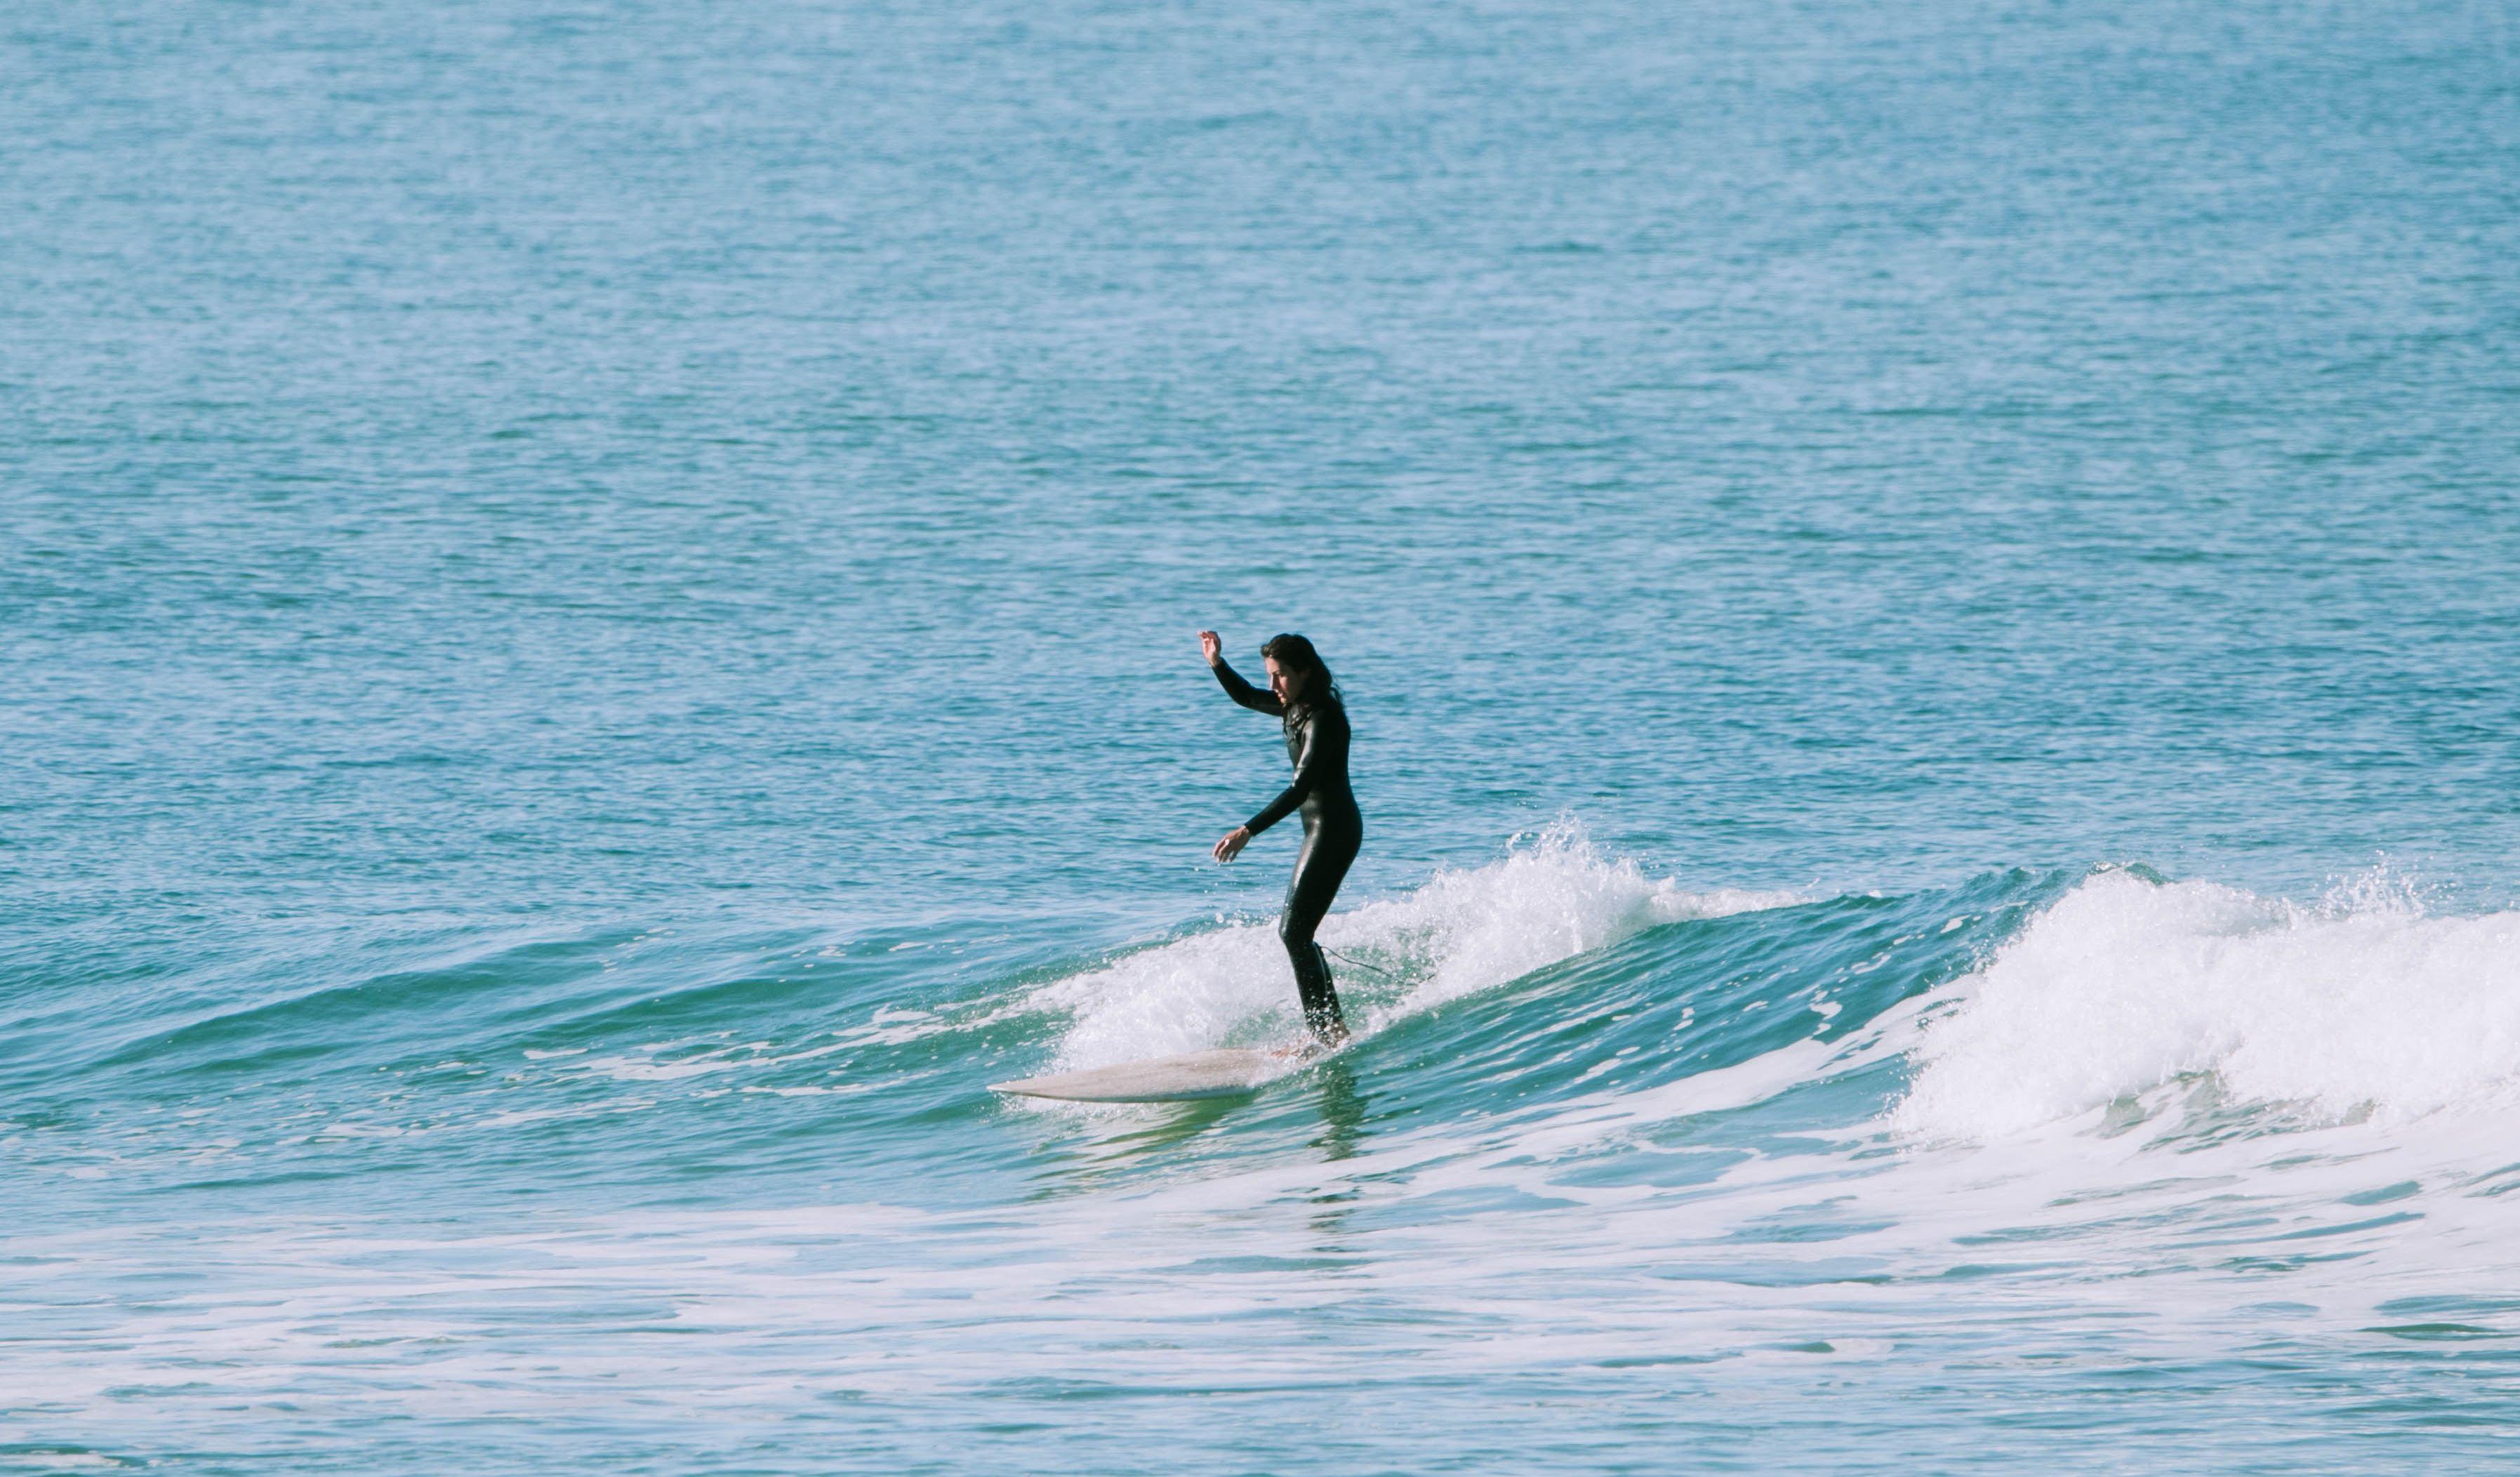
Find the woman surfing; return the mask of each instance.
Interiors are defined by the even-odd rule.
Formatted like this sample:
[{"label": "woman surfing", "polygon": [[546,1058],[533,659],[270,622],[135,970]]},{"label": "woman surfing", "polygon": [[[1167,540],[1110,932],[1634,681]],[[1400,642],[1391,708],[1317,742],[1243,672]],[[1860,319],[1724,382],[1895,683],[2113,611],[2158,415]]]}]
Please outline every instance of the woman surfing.
[{"label": "woman surfing", "polygon": [[1362,819],[1346,774],[1351,734],[1339,691],[1312,644],[1301,635],[1280,634],[1261,647],[1270,689],[1256,690],[1223,659],[1217,632],[1199,632],[1202,653],[1229,696],[1243,707],[1280,717],[1294,773],[1291,783],[1249,821],[1225,834],[1212,849],[1219,863],[1231,863],[1250,839],[1289,814],[1301,812],[1304,833],[1278,931],[1291,962],[1306,1022],[1323,1047],[1337,1047],[1349,1035],[1327,962],[1314,936],[1362,843]]}]

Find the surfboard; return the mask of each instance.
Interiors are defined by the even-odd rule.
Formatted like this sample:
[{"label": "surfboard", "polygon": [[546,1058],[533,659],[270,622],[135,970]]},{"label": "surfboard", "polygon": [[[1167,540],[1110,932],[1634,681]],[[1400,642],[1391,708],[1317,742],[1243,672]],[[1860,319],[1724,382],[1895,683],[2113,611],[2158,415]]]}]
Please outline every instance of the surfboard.
[{"label": "surfboard", "polygon": [[1273,1079],[1299,1068],[1309,1059],[1264,1051],[1222,1049],[993,1084],[993,1092],[1077,1101],[1131,1102],[1191,1101],[1248,1095]]}]

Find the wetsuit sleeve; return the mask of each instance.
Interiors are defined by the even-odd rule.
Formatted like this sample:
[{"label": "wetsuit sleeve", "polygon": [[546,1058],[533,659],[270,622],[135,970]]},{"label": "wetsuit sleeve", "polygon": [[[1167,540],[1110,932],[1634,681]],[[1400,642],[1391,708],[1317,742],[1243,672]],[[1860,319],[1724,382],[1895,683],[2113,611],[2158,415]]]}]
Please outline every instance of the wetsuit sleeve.
[{"label": "wetsuit sleeve", "polygon": [[1275,716],[1282,715],[1283,707],[1273,692],[1255,688],[1242,678],[1221,657],[1212,668],[1220,684],[1231,698],[1241,706]]},{"label": "wetsuit sleeve", "polygon": [[1302,738],[1291,784],[1246,823],[1246,828],[1254,837],[1294,811],[1312,791],[1325,774],[1344,769],[1346,733],[1344,718],[1334,709],[1314,708],[1301,722]]}]

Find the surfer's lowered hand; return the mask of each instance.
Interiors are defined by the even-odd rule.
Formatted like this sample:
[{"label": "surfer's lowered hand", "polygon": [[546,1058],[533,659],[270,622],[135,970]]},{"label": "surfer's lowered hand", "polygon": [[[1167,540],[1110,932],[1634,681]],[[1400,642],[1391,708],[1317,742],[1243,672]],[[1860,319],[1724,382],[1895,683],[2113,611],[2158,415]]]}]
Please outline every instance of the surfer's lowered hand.
[{"label": "surfer's lowered hand", "polygon": [[1217,666],[1221,658],[1221,643],[1217,632],[1210,630],[1203,630],[1197,633],[1203,656],[1207,664],[1212,668]]}]

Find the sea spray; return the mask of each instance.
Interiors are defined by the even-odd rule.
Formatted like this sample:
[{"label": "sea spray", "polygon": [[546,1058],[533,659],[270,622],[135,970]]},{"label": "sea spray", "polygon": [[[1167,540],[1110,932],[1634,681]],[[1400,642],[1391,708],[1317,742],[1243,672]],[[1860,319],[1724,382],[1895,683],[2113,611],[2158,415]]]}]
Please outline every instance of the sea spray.
[{"label": "sea spray", "polygon": [[[1339,986],[1365,1035],[1401,1018],[1674,920],[1724,916],[1800,901],[1796,894],[1731,889],[1691,892],[1671,878],[1648,875],[1635,859],[1606,857],[1573,822],[1513,837],[1503,857],[1477,868],[1438,871],[1425,883],[1397,897],[1368,901],[1329,918],[1321,941],[1337,956]],[[1029,1003],[1071,1015],[1055,1060],[1061,1071],[1205,1049],[1293,1040],[1298,1028],[1290,971],[1272,919],[1238,921],[1130,954],[1040,988]]]},{"label": "sea spray", "polygon": [[2156,882],[2125,871],[2098,872],[2034,919],[1957,991],[1958,1008],[1925,1032],[1913,1090],[1895,1114],[1900,1128],[1932,1136],[1988,1140],[2097,1108],[2182,1078],[2211,1074],[2230,1099],[2304,1107],[2332,1118],[2362,1112],[2397,1117],[2505,1102],[2520,1091],[2520,913],[2435,918],[2403,886],[2365,885],[2340,890],[2313,908],[2206,882]]}]

